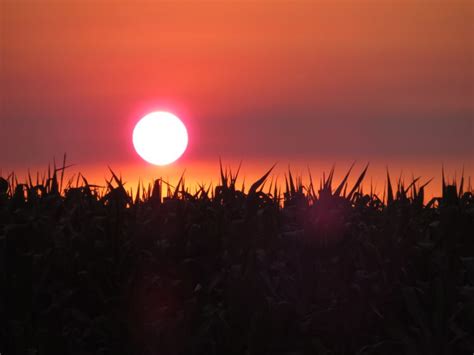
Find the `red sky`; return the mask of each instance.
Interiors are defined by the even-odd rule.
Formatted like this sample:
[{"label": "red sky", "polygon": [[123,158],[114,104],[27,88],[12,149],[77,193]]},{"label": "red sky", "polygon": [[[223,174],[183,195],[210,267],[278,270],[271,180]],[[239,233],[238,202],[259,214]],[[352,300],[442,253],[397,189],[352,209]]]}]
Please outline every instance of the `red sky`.
[{"label": "red sky", "polygon": [[309,164],[314,161],[376,160],[389,165],[395,162],[440,165],[442,161],[472,167],[473,145],[474,82],[473,43],[474,3],[470,1],[445,0],[275,1],[166,1],[60,1],[1,0],[0,5],[1,36],[0,99],[0,168],[9,169],[43,166],[66,151],[73,162],[85,166],[145,167],[131,146],[131,129],[140,116],[154,109],[166,109],[181,117],[190,131],[190,146],[180,163],[189,166],[217,161],[218,157],[234,160],[289,163],[297,160]]}]

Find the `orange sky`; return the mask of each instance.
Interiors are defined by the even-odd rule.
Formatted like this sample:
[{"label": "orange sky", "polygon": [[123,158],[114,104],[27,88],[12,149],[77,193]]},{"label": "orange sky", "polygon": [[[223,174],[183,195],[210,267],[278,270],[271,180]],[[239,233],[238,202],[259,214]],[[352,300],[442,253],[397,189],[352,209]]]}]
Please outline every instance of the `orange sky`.
[{"label": "orange sky", "polygon": [[5,170],[41,166],[66,151],[71,160],[83,166],[143,166],[131,146],[131,129],[140,116],[154,109],[167,109],[181,117],[190,130],[190,145],[181,162],[190,166],[207,161],[216,162],[219,155],[229,159],[257,160],[265,164],[278,160],[286,163],[295,160],[303,162],[351,160],[420,163],[455,162],[472,168],[474,95],[473,36],[474,6],[472,1],[443,0],[277,1],[119,1],[47,1],[2,0],[0,4],[1,48],[0,168]]}]

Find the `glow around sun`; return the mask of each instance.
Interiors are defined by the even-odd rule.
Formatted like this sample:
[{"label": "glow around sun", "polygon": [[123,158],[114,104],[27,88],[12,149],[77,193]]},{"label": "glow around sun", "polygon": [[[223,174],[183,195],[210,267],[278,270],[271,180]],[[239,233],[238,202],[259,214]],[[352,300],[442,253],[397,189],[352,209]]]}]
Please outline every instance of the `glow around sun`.
[{"label": "glow around sun", "polygon": [[188,142],[188,134],[185,126],[181,120],[176,116],[170,113],[161,111],[157,111],[148,114],[141,119],[136,125],[133,131],[133,144],[136,151],[141,158],[150,163],[156,165],[166,165],[175,161],[185,152]]}]

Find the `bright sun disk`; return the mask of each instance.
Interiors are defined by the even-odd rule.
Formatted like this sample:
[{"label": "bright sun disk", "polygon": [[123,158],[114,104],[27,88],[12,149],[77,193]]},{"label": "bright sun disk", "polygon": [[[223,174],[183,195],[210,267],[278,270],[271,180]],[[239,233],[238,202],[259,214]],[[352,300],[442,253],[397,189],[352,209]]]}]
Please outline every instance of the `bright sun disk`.
[{"label": "bright sun disk", "polygon": [[133,131],[133,144],[138,155],[146,161],[155,165],[167,165],[177,160],[185,152],[188,142],[188,134],[185,126],[181,120],[176,116],[170,113],[161,111],[157,111],[148,114],[141,119],[136,125]]}]

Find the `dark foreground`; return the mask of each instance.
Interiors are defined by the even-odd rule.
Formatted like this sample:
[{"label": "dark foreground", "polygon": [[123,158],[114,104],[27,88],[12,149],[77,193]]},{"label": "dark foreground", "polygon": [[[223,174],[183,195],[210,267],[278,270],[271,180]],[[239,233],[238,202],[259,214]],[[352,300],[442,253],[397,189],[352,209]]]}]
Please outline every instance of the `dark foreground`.
[{"label": "dark foreground", "polygon": [[462,186],[445,185],[438,199],[423,202],[423,188],[417,184],[389,184],[384,197],[362,193],[360,181],[356,186],[332,186],[332,173],[321,185],[304,187],[289,175],[286,191],[281,194],[267,183],[262,193],[263,180],[256,182],[245,195],[235,187],[235,175],[223,173],[220,187],[210,189],[204,186],[194,195],[185,190],[182,183],[172,189],[159,179],[152,188],[133,195],[127,194],[119,178],[113,176],[106,191],[100,192],[83,178],[79,185],[62,183],[59,172],[45,181],[20,185],[0,178],[0,354],[128,354],[132,355],[203,354],[293,354],[471,354],[474,350],[474,196]]}]

